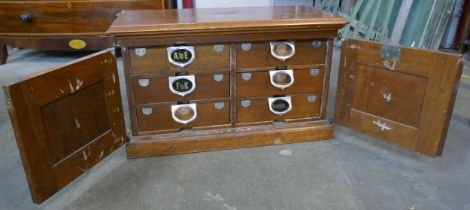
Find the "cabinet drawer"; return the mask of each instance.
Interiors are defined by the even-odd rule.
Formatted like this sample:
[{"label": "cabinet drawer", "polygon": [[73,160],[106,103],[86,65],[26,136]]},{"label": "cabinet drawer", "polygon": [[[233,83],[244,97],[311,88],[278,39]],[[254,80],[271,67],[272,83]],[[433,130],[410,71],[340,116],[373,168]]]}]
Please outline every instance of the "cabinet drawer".
[{"label": "cabinet drawer", "polygon": [[135,0],[129,1],[125,0],[116,0],[96,1],[80,0],[78,1],[8,1],[0,2],[0,33],[9,33],[13,34],[24,33],[28,34],[35,33],[99,33],[104,34],[116,17],[116,14],[126,9],[162,9],[163,7],[160,1],[146,0]]},{"label": "cabinet drawer", "polygon": [[230,50],[228,44],[215,44],[213,45],[202,45],[188,46],[190,47],[194,47],[194,55],[190,55],[191,59],[187,58],[192,61],[187,65],[183,67],[177,65],[170,62],[167,47],[137,48],[130,49],[130,60],[132,72],[138,74],[154,73],[159,72],[169,72],[192,71],[222,70],[226,70],[230,68],[230,61],[229,54]]},{"label": "cabinet drawer", "polygon": [[212,99],[223,98],[229,98],[230,95],[229,90],[229,81],[230,79],[228,71],[224,72],[218,72],[210,74],[192,74],[181,76],[174,76],[167,74],[144,76],[136,76],[132,77],[132,83],[134,94],[134,99],[137,104],[142,104],[174,101]]},{"label": "cabinet drawer", "polygon": [[326,51],[326,41],[319,41],[304,41],[294,42],[295,50],[295,54],[290,58],[284,61],[282,61],[274,57],[271,53],[271,47],[270,42],[244,43],[235,44],[237,55],[236,54],[237,71],[244,71],[248,68],[261,68],[265,67],[274,68],[280,66],[294,66],[319,65],[324,64]]},{"label": "cabinet drawer", "polygon": [[[291,108],[287,113],[281,115],[273,113],[270,108],[269,99],[268,97],[251,98],[247,98],[243,99],[237,101],[237,123],[265,122],[272,121],[281,121],[285,120],[288,121],[294,119],[305,118],[320,117],[321,98],[321,94],[306,94],[286,96],[291,98],[289,106],[284,108]],[[282,103],[279,105],[283,105]]]},{"label": "cabinet drawer", "polygon": [[324,69],[299,69],[295,70],[276,70],[268,71],[246,72],[238,72],[236,81],[237,87],[237,98],[256,97],[276,95],[296,94],[316,92],[322,92],[323,86],[323,81]]},{"label": "cabinet drawer", "polygon": [[[165,103],[146,105],[140,105],[136,106],[137,125],[140,132],[171,130],[183,128],[187,128],[229,124],[229,116],[230,108],[228,99],[222,99],[218,100],[204,101],[196,103],[184,104],[185,105],[195,105],[195,110],[190,108],[184,110],[180,115],[177,111],[172,111],[172,105],[174,108],[179,105],[175,103]],[[178,119],[189,120],[186,122],[177,122]],[[190,118],[195,115],[194,119]],[[173,113],[175,113],[175,117],[173,117]],[[186,107],[182,107],[183,110]]]}]

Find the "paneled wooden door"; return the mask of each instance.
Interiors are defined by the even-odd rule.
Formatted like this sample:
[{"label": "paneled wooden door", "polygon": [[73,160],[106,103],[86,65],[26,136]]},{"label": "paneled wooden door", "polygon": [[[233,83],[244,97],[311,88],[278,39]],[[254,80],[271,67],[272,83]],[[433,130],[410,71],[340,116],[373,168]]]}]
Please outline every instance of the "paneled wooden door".
[{"label": "paneled wooden door", "polygon": [[348,40],[343,43],[341,54],[340,67],[334,121],[339,124],[365,133],[407,149],[432,156],[437,156],[441,154],[451,116],[462,68],[462,63],[460,55],[411,48],[386,45],[374,42],[354,40]]},{"label": "paneled wooden door", "polygon": [[114,49],[109,49],[86,57],[60,67],[48,70],[11,85],[3,87],[7,100],[7,104],[19,149],[34,203],[41,203],[126,142],[124,121]]}]

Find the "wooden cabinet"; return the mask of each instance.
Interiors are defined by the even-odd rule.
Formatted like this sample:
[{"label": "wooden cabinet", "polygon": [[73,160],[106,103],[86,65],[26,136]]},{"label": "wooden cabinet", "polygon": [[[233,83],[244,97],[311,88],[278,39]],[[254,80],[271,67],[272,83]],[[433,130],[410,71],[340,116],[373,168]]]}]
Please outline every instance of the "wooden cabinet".
[{"label": "wooden cabinet", "polygon": [[160,0],[108,0],[104,1],[94,0],[62,1],[23,1],[0,1],[0,64],[6,63],[7,58],[6,45],[11,45],[16,47],[35,48],[47,50],[54,50],[69,51],[82,50],[86,51],[107,49],[113,46],[113,38],[105,32],[122,10],[137,9],[164,9],[164,1]]},{"label": "wooden cabinet", "polygon": [[[114,51],[109,49],[58,68],[48,70],[4,88],[8,107],[34,202],[40,203],[120,146],[126,143],[128,158],[154,156],[330,139],[333,137],[333,128],[326,116],[333,42],[338,30],[348,22],[344,18],[333,16],[308,7],[272,7],[258,8],[173,10],[159,11],[151,10],[127,11],[119,16],[107,32],[121,46],[123,59],[132,136],[126,137],[119,88]],[[461,56],[357,40],[346,40],[342,47],[334,122],[368,134],[410,150],[433,156],[441,154],[462,68]]]}]

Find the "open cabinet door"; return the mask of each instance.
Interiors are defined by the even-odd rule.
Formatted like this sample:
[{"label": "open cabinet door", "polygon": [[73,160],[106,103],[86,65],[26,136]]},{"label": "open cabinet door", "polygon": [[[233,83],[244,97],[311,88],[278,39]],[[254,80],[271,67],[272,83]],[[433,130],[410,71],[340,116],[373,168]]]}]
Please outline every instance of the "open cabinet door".
[{"label": "open cabinet door", "polygon": [[20,82],[4,87],[8,108],[32,197],[35,203],[41,203],[83,173],[102,159],[125,143],[125,130],[117,71],[114,50],[110,49],[92,55],[58,68],[51,69],[32,76]]},{"label": "open cabinet door", "polygon": [[357,130],[407,149],[432,156],[437,156],[441,154],[454,103],[462,68],[461,56],[452,54],[404,47],[399,47],[366,41],[348,40],[343,43],[341,55],[339,76],[334,121],[338,124]]}]

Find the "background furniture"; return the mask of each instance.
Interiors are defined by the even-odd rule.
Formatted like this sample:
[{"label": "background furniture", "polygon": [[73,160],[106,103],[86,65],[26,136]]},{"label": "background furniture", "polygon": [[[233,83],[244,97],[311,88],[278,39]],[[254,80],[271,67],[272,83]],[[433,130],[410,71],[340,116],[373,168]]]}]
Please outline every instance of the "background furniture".
[{"label": "background furniture", "polygon": [[99,50],[108,48],[113,46],[113,42],[111,37],[105,33],[115,18],[122,10],[137,9],[162,9],[166,6],[163,0],[94,0],[90,1],[82,0],[77,1],[0,1],[0,64],[5,64],[8,55],[6,45],[17,47],[30,48],[37,48],[47,50],[59,50],[63,51],[80,50]]}]

